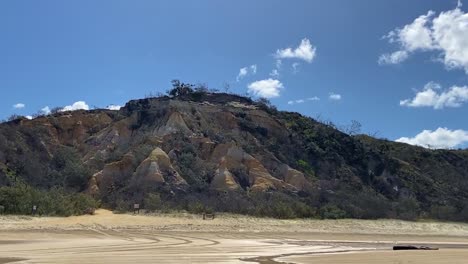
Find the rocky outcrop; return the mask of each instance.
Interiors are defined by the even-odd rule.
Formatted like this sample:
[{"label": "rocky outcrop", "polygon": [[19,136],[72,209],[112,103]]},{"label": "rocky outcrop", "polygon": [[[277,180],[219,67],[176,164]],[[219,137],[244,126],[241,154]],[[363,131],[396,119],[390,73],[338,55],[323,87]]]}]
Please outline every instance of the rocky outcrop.
[{"label": "rocky outcrop", "polygon": [[[232,189],[231,179],[235,179],[237,183],[243,180],[232,176],[231,172],[227,175],[226,170],[235,170],[239,168],[245,168],[248,178],[248,186],[250,190],[260,192],[270,190],[279,190],[286,189],[293,190],[292,186],[284,182],[273,177],[263,165],[259,161],[239,147],[234,144],[219,144],[213,152],[213,159],[216,160],[219,164],[216,176],[217,176],[216,186],[231,186]],[[219,183],[224,180],[223,184]],[[218,175],[222,172],[222,175]]]},{"label": "rocky outcrop", "polygon": [[128,181],[128,179],[132,176],[134,169],[136,165],[135,157],[131,154],[127,154],[119,161],[113,162],[105,165],[103,169],[101,174],[95,175],[100,177],[100,180],[97,179],[98,186],[101,194],[114,191],[115,187],[124,183]]},{"label": "rocky outcrop", "polygon": [[156,129],[155,133],[153,133],[157,136],[161,136],[161,137],[177,132],[181,132],[185,134],[191,134],[191,130],[188,127],[180,113],[176,112],[173,112],[169,117],[166,123],[162,126]]},{"label": "rocky outcrop", "polygon": [[190,137],[190,140],[193,145],[199,150],[200,154],[200,156],[204,159],[209,159],[210,156],[213,150],[216,145],[210,138],[204,137],[197,137],[193,136],[195,137]]},{"label": "rocky outcrop", "polygon": [[226,165],[226,161],[223,157],[222,159],[219,166],[219,167],[216,171],[211,183],[211,188],[217,190],[226,190],[235,191],[240,189],[241,188],[239,184],[235,181],[234,177],[231,172],[227,169]]},{"label": "rocky outcrop", "polygon": [[101,181],[103,173],[103,171],[99,171],[93,175],[89,181],[87,190],[85,192],[91,195],[91,196],[96,197],[100,194],[99,182]]},{"label": "rocky outcrop", "polygon": [[169,183],[177,185],[185,185],[186,182],[173,167],[170,159],[168,155],[160,148],[155,148],[151,153],[137,168],[132,177],[133,184],[159,184],[168,182]]},{"label": "rocky outcrop", "polygon": [[[8,185],[12,175],[35,187],[42,188],[62,183],[51,178],[50,172],[64,172],[62,163],[79,164],[95,174],[88,181],[87,193],[95,195],[105,203],[114,204],[116,199],[144,199],[147,190],[139,186],[158,186],[157,191],[173,195],[191,195],[190,190],[195,190],[198,195],[212,198],[215,191],[234,191],[233,195],[246,195],[248,189],[254,192],[282,191],[292,199],[304,200],[309,205],[309,198],[338,203],[350,203],[342,198],[355,194],[361,194],[372,201],[382,201],[390,204],[408,199],[417,199],[418,207],[430,213],[433,205],[454,205],[463,215],[468,209],[462,206],[468,198],[468,185],[466,181],[468,173],[468,150],[431,150],[364,136],[350,136],[322,123],[296,113],[283,112],[251,99],[233,95],[205,92],[195,92],[180,96],[168,96],[131,101],[119,111],[100,110],[61,112],[28,120],[24,117],[0,124],[0,184]],[[70,187],[81,191],[85,188],[84,177]],[[53,159],[66,149],[64,160]],[[361,208],[352,212],[364,212],[369,208]],[[354,205],[339,208],[354,208]],[[323,190],[317,198],[318,190]]]},{"label": "rocky outcrop", "polygon": [[283,180],[287,183],[293,186],[298,190],[310,190],[312,186],[310,182],[306,180],[304,173],[301,172],[297,170],[290,168],[288,165],[284,164],[284,165],[280,167],[280,172],[283,177]]}]

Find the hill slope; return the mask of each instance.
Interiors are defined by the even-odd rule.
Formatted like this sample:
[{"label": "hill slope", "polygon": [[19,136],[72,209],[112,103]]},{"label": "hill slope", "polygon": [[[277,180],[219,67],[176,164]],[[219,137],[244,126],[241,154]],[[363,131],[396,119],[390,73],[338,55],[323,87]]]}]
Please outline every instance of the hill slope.
[{"label": "hill slope", "polygon": [[298,217],[319,216],[327,218],[351,217],[362,218],[396,217],[410,219],[420,217],[428,217],[456,220],[468,220],[468,151],[433,150],[362,136],[350,136],[312,119],[296,113],[280,112],[262,103],[254,102],[248,98],[222,93],[192,92],[188,94],[130,101],[118,111],[102,110],[63,112],[30,120],[20,119],[0,125],[0,185],[10,186],[19,180],[40,189],[49,189],[59,186],[70,192],[85,192],[102,201],[104,206],[123,210],[130,209],[133,203],[140,203],[148,209],[185,209],[193,211],[214,210],[280,217]]}]

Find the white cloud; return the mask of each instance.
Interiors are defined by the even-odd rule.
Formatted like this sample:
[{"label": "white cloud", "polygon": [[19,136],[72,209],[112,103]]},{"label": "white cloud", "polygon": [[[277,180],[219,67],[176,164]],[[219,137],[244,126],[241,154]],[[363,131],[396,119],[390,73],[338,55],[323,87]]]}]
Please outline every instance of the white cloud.
[{"label": "white cloud", "polygon": [[280,72],[282,65],[282,61],[281,59],[277,59],[275,63],[275,66],[276,68],[272,70],[272,71],[268,74],[272,77],[276,79],[279,78],[280,74]]},{"label": "white cloud", "polygon": [[298,104],[304,103],[308,101],[319,101],[320,99],[319,97],[315,96],[313,97],[306,98],[304,99],[292,100],[287,102],[289,105]]},{"label": "white cloud", "polygon": [[444,64],[449,68],[463,68],[468,75],[468,14],[463,12],[458,6],[456,9],[447,12],[443,12],[433,20],[433,38],[439,49],[442,50]]},{"label": "white cloud", "polygon": [[282,60],[278,59],[277,59],[275,64],[277,69],[281,69],[282,64]]},{"label": "white cloud", "polygon": [[275,55],[277,59],[298,59],[303,60],[309,63],[311,63],[315,57],[316,55],[316,47],[315,47],[311,44],[309,39],[305,38],[304,38],[298,47],[294,49],[290,48],[283,49],[279,49],[277,50]]},{"label": "white cloud", "polygon": [[437,91],[441,89],[441,87],[438,83],[431,82],[426,84],[422,91],[417,92],[414,98],[410,99],[401,100],[400,103],[401,106],[414,107],[432,107],[435,109],[442,109],[446,107],[460,107],[463,103],[468,102],[468,86],[453,86],[448,89],[441,91]]},{"label": "white cloud", "polygon": [[278,69],[273,69],[271,73],[269,75],[274,78],[278,78],[279,77],[279,73]]},{"label": "white cloud", "polygon": [[253,82],[248,85],[248,91],[254,95],[256,96],[268,98],[278,97],[280,94],[280,90],[284,88],[283,84],[278,80],[269,78],[269,79],[262,80]]},{"label": "white cloud", "polygon": [[34,118],[30,115],[26,115],[25,118],[29,120],[32,120]]},{"label": "white cloud", "polygon": [[46,115],[49,115],[51,112],[50,108],[48,107],[50,106],[45,106],[45,107],[41,109],[41,112]]},{"label": "white cloud", "polygon": [[21,103],[18,103],[12,106],[16,109],[21,109],[25,107],[25,104]]},{"label": "white cloud", "polygon": [[252,74],[256,74],[257,72],[257,65],[251,65],[250,67]]},{"label": "white cloud", "polygon": [[392,31],[386,36],[383,38],[388,38],[391,43],[399,43],[404,49],[408,51],[414,51],[420,49],[425,50],[429,50],[435,47],[433,42],[431,29],[427,26],[430,22],[435,13],[433,11],[429,11],[426,15],[422,15],[414,20],[411,24],[406,25],[402,28],[398,28]]},{"label": "white cloud", "polygon": [[121,110],[119,109],[123,106],[117,105],[110,105],[106,107],[106,109],[111,110]]},{"label": "white cloud", "polygon": [[257,72],[257,65],[255,64],[253,65],[247,66],[240,69],[239,72],[238,77],[237,75],[236,81],[238,82],[245,77],[250,73],[251,75],[255,75]]},{"label": "white cloud", "polygon": [[400,50],[401,51],[397,51],[390,54],[386,53],[387,54],[383,54],[379,57],[378,62],[380,65],[389,64],[398,64],[407,59],[408,57],[408,53],[409,52]]},{"label": "white cloud", "polygon": [[293,72],[295,74],[299,72],[298,68],[300,64],[300,63],[295,62],[295,63],[292,64]]},{"label": "white cloud", "polygon": [[329,98],[331,100],[337,101],[342,99],[342,96],[339,94],[334,93],[330,93]]},{"label": "white cloud", "polygon": [[62,112],[67,111],[84,110],[89,110],[89,106],[83,101],[78,101],[70,105],[66,106],[59,111]]},{"label": "white cloud", "polygon": [[244,77],[246,76],[248,72],[248,68],[246,67],[244,67],[240,69],[239,72],[238,76],[237,76],[236,80],[239,81]]},{"label": "white cloud", "polygon": [[405,137],[401,137],[395,141],[399,142],[426,147],[438,149],[443,148],[453,148],[460,145],[468,142],[468,131],[462,130],[450,130],[446,128],[439,128],[434,131],[428,130],[423,130],[422,132],[411,138]]},{"label": "white cloud", "polygon": [[468,74],[468,13],[461,11],[461,2],[459,2],[456,8],[448,11],[442,12],[437,16],[434,11],[430,11],[426,14],[418,17],[412,23],[396,29],[388,33],[384,38],[388,39],[390,43],[398,43],[400,50],[391,54],[385,54],[380,56],[379,63],[384,64],[399,63],[406,59],[410,53],[421,51],[436,51],[440,52],[440,60],[449,69],[457,68],[462,69]]}]

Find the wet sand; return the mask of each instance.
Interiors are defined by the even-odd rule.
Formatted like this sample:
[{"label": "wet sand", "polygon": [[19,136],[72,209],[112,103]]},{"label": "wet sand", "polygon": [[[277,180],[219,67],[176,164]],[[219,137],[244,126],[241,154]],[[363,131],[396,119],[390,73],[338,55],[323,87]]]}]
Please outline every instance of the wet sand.
[{"label": "wet sand", "polygon": [[[5,263],[16,258],[23,258],[18,263],[211,263],[417,263],[465,263],[468,258],[468,224],[422,222],[418,223],[390,220],[364,221],[352,220],[325,221],[315,220],[286,220],[264,219],[231,215],[220,215],[214,220],[202,220],[200,216],[187,214],[150,216],[117,215],[105,210],[98,210],[97,215],[64,218],[44,217],[38,218],[9,216],[0,217],[0,263]],[[396,244],[423,245],[441,247],[439,251],[394,252],[389,250]]]},{"label": "wet sand", "polygon": [[342,254],[318,255],[306,255],[286,257],[277,259],[277,261],[296,263],[311,263],[334,264],[338,263],[343,264],[380,263],[378,264],[412,264],[416,263],[433,264],[463,264],[468,263],[468,249],[442,249],[438,251],[407,251],[403,252],[387,251],[365,252]]},{"label": "wet sand", "polygon": [[0,264],[12,263],[17,262],[22,260],[24,259],[20,259],[6,258],[0,258]]}]

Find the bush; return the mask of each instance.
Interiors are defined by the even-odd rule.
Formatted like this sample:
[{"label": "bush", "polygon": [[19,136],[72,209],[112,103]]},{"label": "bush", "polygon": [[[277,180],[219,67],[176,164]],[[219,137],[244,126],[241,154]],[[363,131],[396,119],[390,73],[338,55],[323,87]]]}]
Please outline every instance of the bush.
[{"label": "bush", "polygon": [[430,214],[431,218],[433,218],[443,220],[456,220],[457,214],[457,210],[455,207],[447,205],[443,206],[439,205],[435,205],[431,207],[431,210]]},{"label": "bush", "polygon": [[92,198],[84,194],[78,193],[70,193],[61,188],[53,188],[47,191],[39,190],[25,184],[17,184],[14,186],[8,187],[6,186],[0,187],[0,205],[4,207],[5,214],[31,214],[33,205],[37,206],[37,213],[43,215],[62,216],[81,215],[92,209],[97,207],[96,201]]},{"label": "bush", "polygon": [[322,219],[341,219],[346,217],[346,212],[334,205],[328,204],[320,208],[320,215]]},{"label": "bush", "polygon": [[162,209],[162,203],[160,195],[157,193],[149,193],[145,199],[144,200],[144,208],[149,211],[155,211],[161,209]]},{"label": "bush", "polygon": [[281,219],[289,219],[297,217],[291,206],[286,203],[282,202],[278,202],[278,203],[272,205],[271,208],[271,216]]},{"label": "bush", "polygon": [[189,202],[187,206],[187,211],[192,213],[199,214],[204,213],[206,210],[205,206],[199,201],[195,201],[193,202]]},{"label": "bush", "polygon": [[83,191],[86,187],[91,176],[90,172],[83,164],[77,151],[69,147],[62,147],[54,153],[54,156],[51,162],[51,169],[47,176],[48,182],[47,182],[50,187],[56,186],[60,186],[66,188],[76,191]]},{"label": "bush", "polygon": [[399,218],[406,220],[414,220],[418,218],[419,216],[420,211],[420,207],[419,203],[415,198],[411,197],[409,198],[400,198],[397,204],[396,212],[397,212]]}]

